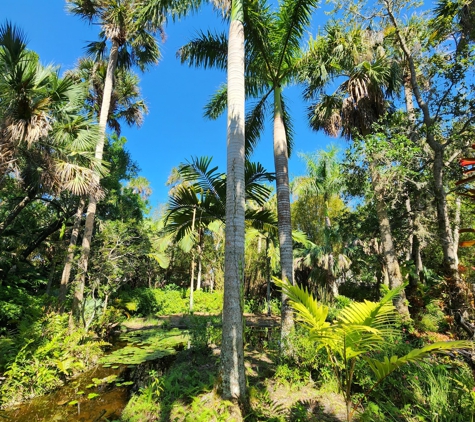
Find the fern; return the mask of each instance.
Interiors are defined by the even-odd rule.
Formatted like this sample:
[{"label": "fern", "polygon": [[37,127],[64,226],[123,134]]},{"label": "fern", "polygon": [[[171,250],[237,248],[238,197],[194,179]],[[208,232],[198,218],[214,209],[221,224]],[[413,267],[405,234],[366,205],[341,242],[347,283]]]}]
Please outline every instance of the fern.
[{"label": "fern", "polygon": [[[353,414],[360,405],[381,381],[403,365],[421,361],[432,353],[446,353],[451,350],[473,348],[473,341],[463,341],[439,342],[412,351],[401,357],[396,356],[386,357],[381,361],[366,356],[367,352],[380,349],[390,336],[394,333],[398,315],[392,301],[401,291],[405,286],[401,286],[388,292],[379,302],[366,301],[362,302],[352,302],[342,310],[335,321],[331,323],[326,321],[328,314],[328,307],[318,303],[309,291],[274,278],[275,283],[289,298],[291,306],[295,310],[297,317],[308,331],[309,338],[317,343],[317,349],[325,347],[337,378],[339,385],[347,404],[347,420],[351,421]],[[374,385],[367,391],[356,405],[353,404],[351,391],[356,360],[360,357],[367,362],[376,377]]]}]

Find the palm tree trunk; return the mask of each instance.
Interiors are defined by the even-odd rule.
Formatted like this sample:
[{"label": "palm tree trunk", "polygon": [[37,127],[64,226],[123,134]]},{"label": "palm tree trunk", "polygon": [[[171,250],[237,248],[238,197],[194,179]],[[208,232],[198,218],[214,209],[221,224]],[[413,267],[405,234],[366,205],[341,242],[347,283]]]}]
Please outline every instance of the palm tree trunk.
[{"label": "palm tree trunk", "polygon": [[[73,306],[73,314],[77,317],[82,304],[83,299],[86,275],[88,267],[88,261],[89,257],[97,205],[97,197],[92,193],[89,198],[89,202],[87,210],[81,255],[79,262],[79,270],[78,279],[75,291]],[[113,39],[111,47],[105,82],[99,122],[99,137],[95,152],[95,158],[102,161],[105,141],[107,123],[113,89],[114,75],[117,64],[119,46],[117,41]]]},{"label": "palm tree trunk", "polygon": [[227,132],[227,176],[226,209],[224,298],[222,324],[221,368],[222,373],[221,392],[222,398],[245,402],[247,394],[244,361],[243,330],[243,308],[242,285],[244,276],[245,198],[245,134],[244,130],[245,122],[245,87],[244,72],[245,54],[244,45],[243,4],[242,0],[232,1],[231,19],[228,46],[228,109]]},{"label": "palm tree trunk", "polygon": [[[195,255],[193,251],[192,252],[191,272],[190,285],[190,291],[189,308],[189,312],[192,313],[193,312],[194,300],[194,284],[195,262]],[[196,213],[196,208],[193,209],[192,226],[192,233],[194,232]]]},{"label": "palm tree trunk", "polygon": [[[291,225],[290,198],[288,166],[288,147],[285,128],[283,118],[283,113],[281,101],[281,88],[275,85],[274,90],[274,158],[276,177],[278,223],[279,244],[280,248],[281,274],[282,280],[287,280],[292,286],[294,282],[292,230]],[[291,331],[294,325],[292,308],[290,306],[288,297],[282,292],[281,329],[281,348],[284,353],[287,346],[287,338]]]},{"label": "palm tree trunk", "polygon": [[61,281],[59,295],[59,305],[61,313],[63,310],[67,292],[67,288],[69,283],[72,264],[74,257],[74,250],[76,246],[83,213],[85,205],[85,198],[81,197],[74,220],[72,231],[71,233],[70,242],[65,260]]},{"label": "palm tree trunk", "polygon": [[[373,162],[370,162],[370,170],[376,206],[376,210],[379,226],[383,254],[389,278],[389,287],[393,289],[402,285],[403,281],[394,245],[388,216],[386,206],[384,200],[384,182],[381,178]],[[409,311],[406,302],[406,297],[403,289],[400,295],[394,301],[394,305],[402,317],[409,317]]]}]

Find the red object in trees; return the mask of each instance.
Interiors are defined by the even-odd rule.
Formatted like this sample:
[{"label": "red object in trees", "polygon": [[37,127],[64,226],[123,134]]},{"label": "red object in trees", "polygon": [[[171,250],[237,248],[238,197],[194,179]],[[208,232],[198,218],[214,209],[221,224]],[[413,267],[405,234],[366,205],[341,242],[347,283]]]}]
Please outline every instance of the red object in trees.
[{"label": "red object in trees", "polygon": [[463,166],[471,165],[475,165],[475,158],[461,158],[460,160],[460,164]]}]

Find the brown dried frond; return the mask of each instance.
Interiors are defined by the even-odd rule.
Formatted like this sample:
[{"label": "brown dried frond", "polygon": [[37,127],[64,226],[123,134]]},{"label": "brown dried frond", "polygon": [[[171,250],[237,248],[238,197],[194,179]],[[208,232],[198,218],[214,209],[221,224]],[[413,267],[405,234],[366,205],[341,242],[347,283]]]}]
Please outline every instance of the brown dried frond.
[{"label": "brown dried frond", "polygon": [[51,129],[51,124],[46,113],[32,115],[30,119],[15,119],[11,117],[6,117],[4,125],[4,129],[2,134],[2,138],[13,144],[18,144],[26,141],[28,148],[34,143],[41,139],[46,137]]},{"label": "brown dried frond", "polygon": [[324,132],[330,136],[334,137],[338,136],[341,130],[342,126],[342,119],[340,113],[336,112],[332,113],[330,117],[324,120],[323,127]]},{"label": "brown dried frond", "polygon": [[229,0],[211,0],[211,2],[215,9],[220,10],[222,13],[223,17],[228,16],[229,13],[231,8],[231,1]]}]

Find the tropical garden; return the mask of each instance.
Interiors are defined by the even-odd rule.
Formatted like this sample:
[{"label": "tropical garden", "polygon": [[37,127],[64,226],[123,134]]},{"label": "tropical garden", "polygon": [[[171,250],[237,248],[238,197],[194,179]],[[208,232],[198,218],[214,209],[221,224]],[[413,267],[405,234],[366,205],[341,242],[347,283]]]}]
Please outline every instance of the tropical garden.
[{"label": "tropical garden", "polygon": [[[153,210],[150,204],[151,185],[127,148],[123,127],[140,127],[150,111],[139,78],[160,62],[168,24],[176,22],[185,27],[189,14],[198,14],[205,5],[197,0],[65,0],[67,12],[98,28],[98,39],[89,42],[73,70],[47,65],[28,45],[27,29],[7,20],[0,25],[0,417],[7,420],[164,421],[474,421],[475,417],[475,254],[475,150],[475,4],[470,0],[443,0],[428,4],[390,0],[348,2],[306,0],[213,2],[217,21],[224,22],[225,32],[205,27],[177,51],[177,59],[185,66],[222,71],[224,82],[203,106],[205,119],[227,118],[227,133],[218,134],[227,150],[227,169],[220,169],[210,156],[187,157],[177,150],[175,167],[168,178],[168,202]],[[287,93],[298,88],[306,109],[308,126],[328,139],[325,149],[301,152],[293,123],[298,115]],[[270,133],[274,168],[267,168],[255,158],[259,142]],[[291,154],[298,155],[306,173],[294,177],[288,167]]]}]

